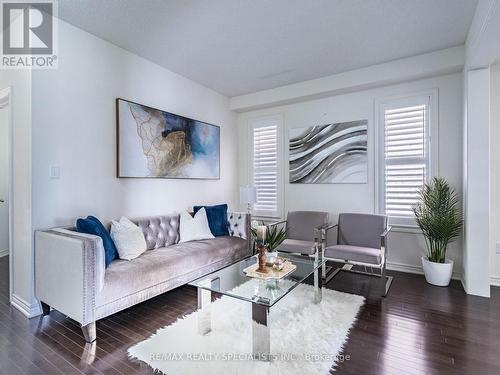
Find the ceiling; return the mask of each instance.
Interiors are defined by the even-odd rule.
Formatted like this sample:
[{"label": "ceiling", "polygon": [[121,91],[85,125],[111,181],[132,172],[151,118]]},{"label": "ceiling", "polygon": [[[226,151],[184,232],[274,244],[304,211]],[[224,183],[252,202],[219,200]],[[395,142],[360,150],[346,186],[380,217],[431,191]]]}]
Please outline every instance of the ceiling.
[{"label": "ceiling", "polygon": [[216,0],[59,0],[59,17],[68,22],[97,36],[230,97],[316,78],[454,46],[464,44],[478,0]]}]

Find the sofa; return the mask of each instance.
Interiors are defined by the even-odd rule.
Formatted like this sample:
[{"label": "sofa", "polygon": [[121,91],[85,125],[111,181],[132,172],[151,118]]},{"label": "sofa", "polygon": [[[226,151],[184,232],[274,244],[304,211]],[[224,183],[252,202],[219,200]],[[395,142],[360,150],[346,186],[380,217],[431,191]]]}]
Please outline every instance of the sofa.
[{"label": "sofa", "polygon": [[86,342],[93,342],[96,338],[96,321],[173,289],[249,256],[253,254],[250,226],[250,215],[243,213],[234,213],[228,212],[229,236],[216,237],[212,239],[179,243],[179,214],[175,214],[132,219],[141,229],[145,237],[148,250],[137,258],[130,261],[117,259],[105,268],[104,248],[100,237],[76,232],[75,228],[55,228],[35,232],[35,294],[42,306],[43,315],[48,315],[52,307],[80,323]]}]

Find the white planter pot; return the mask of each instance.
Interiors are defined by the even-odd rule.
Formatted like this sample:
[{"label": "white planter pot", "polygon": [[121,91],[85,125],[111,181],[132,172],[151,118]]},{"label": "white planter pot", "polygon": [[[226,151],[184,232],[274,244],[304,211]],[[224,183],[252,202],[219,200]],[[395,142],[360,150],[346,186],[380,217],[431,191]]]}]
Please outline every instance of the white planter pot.
[{"label": "white planter pot", "polygon": [[452,274],[453,266],[453,260],[445,260],[445,263],[438,263],[429,261],[426,257],[422,257],[422,264],[426,281],[430,284],[438,286],[448,286],[450,282]]}]

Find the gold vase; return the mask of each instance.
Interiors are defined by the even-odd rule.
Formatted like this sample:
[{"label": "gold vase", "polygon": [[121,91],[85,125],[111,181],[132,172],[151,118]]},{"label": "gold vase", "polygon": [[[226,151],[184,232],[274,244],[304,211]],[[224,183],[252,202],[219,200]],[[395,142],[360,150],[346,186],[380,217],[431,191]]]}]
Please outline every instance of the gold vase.
[{"label": "gold vase", "polygon": [[267,256],[267,247],[264,245],[259,245],[257,246],[258,250],[258,265],[257,272],[261,272],[263,273],[267,272],[266,264]]}]

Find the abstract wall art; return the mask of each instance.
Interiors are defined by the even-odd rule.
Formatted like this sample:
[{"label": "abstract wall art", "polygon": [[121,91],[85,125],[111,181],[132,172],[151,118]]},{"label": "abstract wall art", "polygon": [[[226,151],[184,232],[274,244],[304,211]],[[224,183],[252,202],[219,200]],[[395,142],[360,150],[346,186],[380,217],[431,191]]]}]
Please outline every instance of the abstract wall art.
[{"label": "abstract wall art", "polygon": [[117,120],[117,173],[118,177],[152,178],[220,179],[220,128],[216,126],[118,98],[116,102]]},{"label": "abstract wall art", "polygon": [[367,144],[367,119],[347,122],[301,128],[293,128],[289,130],[289,183],[329,184],[336,183],[367,183],[368,173]]}]

